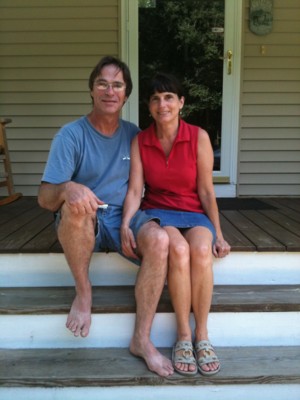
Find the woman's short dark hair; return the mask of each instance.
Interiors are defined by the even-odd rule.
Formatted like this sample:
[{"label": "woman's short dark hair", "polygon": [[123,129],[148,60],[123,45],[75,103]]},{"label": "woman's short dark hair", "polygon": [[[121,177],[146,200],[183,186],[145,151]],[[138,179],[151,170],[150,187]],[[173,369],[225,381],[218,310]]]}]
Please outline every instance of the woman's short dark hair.
[{"label": "woman's short dark hair", "polygon": [[184,94],[182,86],[176,77],[170,74],[159,72],[152,79],[148,88],[147,97],[148,101],[152,95],[156,92],[161,93],[165,92],[169,92],[177,94],[177,95],[180,99]]},{"label": "woman's short dark hair", "polygon": [[98,63],[94,68],[90,75],[89,80],[89,89],[92,91],[95,79],[99,76],[103,68],[109,65],[113,65],[123,73],[123,78],[126,85],[126,87],[125,91],[126,97],[129,97],[132,91],[132,81],[130,71],[128,67],[124,62],[117,58],[112,56],[104,56]]}]

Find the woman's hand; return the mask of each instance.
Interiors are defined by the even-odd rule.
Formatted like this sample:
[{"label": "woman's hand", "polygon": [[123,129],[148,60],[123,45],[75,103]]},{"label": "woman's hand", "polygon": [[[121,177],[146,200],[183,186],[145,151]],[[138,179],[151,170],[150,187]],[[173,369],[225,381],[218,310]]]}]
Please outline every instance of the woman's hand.
[{"label": "woman's hand", "polygon": [[222,258],[229,254],[230,250],[231,249],[229,244],[222,238],[217,238],[215,243],[213,247],[213,253],[216,258]]},{"label": "woman's hand", "polygon": [[121,239],[122,251],[125,256],[130,258],[139,259],[139,258],[136,254],[136,249],[137,247],[135,239],[132,231],[129,227],[128,225],[124,225],[122,224],[120,229]]}]

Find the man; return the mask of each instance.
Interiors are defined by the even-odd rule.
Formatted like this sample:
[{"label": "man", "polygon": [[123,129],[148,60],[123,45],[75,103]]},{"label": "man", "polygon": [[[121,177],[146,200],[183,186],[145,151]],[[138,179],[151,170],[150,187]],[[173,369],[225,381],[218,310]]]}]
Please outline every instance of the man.
[{"label": "man", "polygon": [[[76,336],[86,337],[89,332],[91,321],[92,291],[89,275],[89,265],[93,251],[113,250],[121,253],[120,230],[123,203],[127,190],[130,162],[130,145],[133,138],[139,131],[138,127],[131,123],[120,119],[120,112],[131,93],[132,87],[130,72],[126,64],[116,58],[107,56],[100,60],[89,77],[89,87],[92,100],[92,110],[88,115],[66,125],[58,132],[53,141],[39,192],[38,201],[41,207],[57,212],[57,227],[58,237],[75,281],[76,295],[67,319],[66,327]],[[135,293],[137,306],[135,330],[130,346],[132,354],[143,357],[149,369],[164,377],[171,375],[174,371],[170,361],[155,348],[150,339],[150,332],[152,323],[167,274],[168,240],[167,234],[153,221],[140,212],[133,221],[130,227],[136,239],[134,245],[136,253],[142,261],[137,278]]]}]

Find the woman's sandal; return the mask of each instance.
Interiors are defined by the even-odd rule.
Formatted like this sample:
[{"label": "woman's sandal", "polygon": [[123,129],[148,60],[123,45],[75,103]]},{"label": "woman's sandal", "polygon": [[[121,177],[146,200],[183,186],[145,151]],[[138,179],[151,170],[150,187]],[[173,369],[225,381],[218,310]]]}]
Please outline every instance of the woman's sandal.
[{"label": "woman's sandal", "polygon": [[[193,376],[197,374],[197,364],[194,355],[193,346],[191,342],[187,341],[177,341],[173,347],[172,356],[172,361],[175,371],[182,375],[187,376]],[[176,367],[176,363],[180,363],[192,365],[196,366],[194,371],[183,371]]]},{"label": "woman's sandal", "polygon": [[[196,343],[195,344],[195,349],[198,367],[199,371],[202,375],[207,376],[213,375],[219,372],[220,370],[220,362],[210,342],[206,340],[203,340]],[[218,369],[210,371],[203,370],[202,366],[210,363],[214,363],[215,362],[219,364]],[[202,352],[202,356],[198,357],[199,352]]]}]

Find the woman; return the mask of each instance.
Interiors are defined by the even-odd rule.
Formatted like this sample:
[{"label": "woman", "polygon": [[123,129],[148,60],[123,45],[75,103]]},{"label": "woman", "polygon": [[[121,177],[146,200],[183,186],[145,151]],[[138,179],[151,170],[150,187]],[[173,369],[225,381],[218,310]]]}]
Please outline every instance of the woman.
[{"label": "woman", "polygon": [[[195,375],[198,369],[202,375],[211,375],[220,371],[220,363],[208,337],[207,324],[213,289],[213,257],[224,257],[229,253],[230,247],[224,239],[221,231],[217,204],[212,181],[213,159],[213,152],[207,132],[200,128],[186,123],[179,116],[184,104],[184,99],[181,87],[175,77],[165,74],[157,74],[150,85],[149,110],[154,122],[149,128],[142,132],[132,141],[130,182],[124,205],[123,220],[121,230],[122,248],[125,255],[131,256],[136,246],[128,224],[139,207],[158,219],[160,224],[169,234],[169,254],[168,287],[177,322],[177,341],[173,348],[172,358],[174,369],[182,375]],[[195,317],[195,332],[193,337],[189,321],[191,306]],[[144,184],[145,191],[142,199]]]}]

